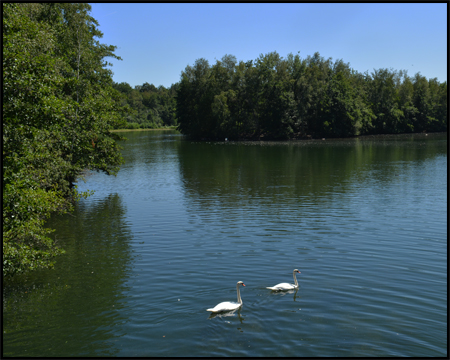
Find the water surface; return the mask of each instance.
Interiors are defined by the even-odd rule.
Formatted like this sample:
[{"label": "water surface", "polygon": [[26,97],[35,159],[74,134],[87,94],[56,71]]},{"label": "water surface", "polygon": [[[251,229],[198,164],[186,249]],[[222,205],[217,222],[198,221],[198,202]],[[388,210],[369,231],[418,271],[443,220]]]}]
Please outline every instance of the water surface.
[{"label": "water surface", "polygon": [[[123,153],[126,163],[115,178],[93,172],[79,186],[80,190],[96,190],[94,195],[78,203],[73,214],[52,218],[48,225],[57,229],[53,236],[68,253],[58,258],[55,269],[18,277],[3,288],[3,350],[5,356],[306,356],[447,356],[447,134],[374,137],[344,140],[273,142],[191,142],[172,130],[144,132],[126,132]],[[241,310],[228,316],[212,316],[205,310],[223,301],[236,301],[236,283],[241,279],[247,286],[240,291],[244,304]],[[299,290],[291,293],[275,293],[265,288],[281,282],[292,282],[293,268],[298,268]]]}]

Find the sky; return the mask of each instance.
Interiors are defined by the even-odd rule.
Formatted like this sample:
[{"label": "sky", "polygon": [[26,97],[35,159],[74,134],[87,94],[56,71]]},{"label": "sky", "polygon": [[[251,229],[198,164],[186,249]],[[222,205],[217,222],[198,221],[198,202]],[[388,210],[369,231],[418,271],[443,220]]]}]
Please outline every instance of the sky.
[{"label": "sky", "polygon": [[193,65],[198,58],[205,58],[211,66],[227,54],[245,62],[274,51],[284,58],[290,53],[299,54],[302,59],[317,52],[326,59],[330,58],[334,61],[341,59],[353,69],[362,73],[380,69],[407,70],[409,77],[419,72],[428,79],[437,78],[439,82],[447,81],[447,3],[89,3],[92,7],[91,16],[99,22],[99,29],[104,35],[99,41],[104,44],[117,46],[115,53],[124,60],[119,61],[112,58],[106,58],[112,64],[113,80],[118,83],[125,82],[134,87],[147,82],[156,86],[168,87],[180,81],[182,71],[189,65]]}]

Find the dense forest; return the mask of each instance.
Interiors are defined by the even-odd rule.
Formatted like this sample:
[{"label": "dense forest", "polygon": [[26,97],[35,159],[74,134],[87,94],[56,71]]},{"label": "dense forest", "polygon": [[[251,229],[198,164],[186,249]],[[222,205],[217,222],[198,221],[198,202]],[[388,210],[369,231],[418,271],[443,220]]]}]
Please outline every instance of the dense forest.
[{"label": "dense forest", "polygon": [[381,69],[362,74],[350,68],[349,64],[339,60],[325,59],[317,53],[302,60],[299,55],[289,54],[285,60],[276,51],[261,56],[254,61],[238,62],[233,55],[226,55],[212,66],[203,58],[197,60],[193,66],[188,65],[182,74],[176,100],[178,128],[180,132],[196,139],[283,139],[321,137],[348,137],[357,135],[447,131],[447,82],[439,83],[436,78],[428,80],[419,73],[410,78],[406,72],[389,69]]},{"label": "dense forest", "polygon": [[64,213],[71,210],[75,199],[89,194],[77,192],[74,182],[86,168],[115,175],[123,161],[117,141],[122,137],[109,131],[122,126],[124,108],[120,106],[121,94],[113,88],[112,73],[105,58],[110,57],[120,59],[114,54],[115,46],[102,45],[99,41],[103,34],[98,30],[98,22],[89,15],[90,5],[83,3],[3,3],[3,138],[2,167],[3,223],[3,276],[52,265],[52,257],[63,252],[49,236],[51,230],[45,228],[45,222],[52,213]]},{"label": "dense forest", "polygon": [[163,86],[156,87],[152,84],[146,83],[137,86],[133,89],[127,82],[115,83],[112,86],[121,93],[120,105],[127,108],[123,118],[124,122],[121,123],[122,128],[135,129],[174,127],[177,123],[176,116],[176,94],[178,87],[178,83],[173,85],[168,89]]}]

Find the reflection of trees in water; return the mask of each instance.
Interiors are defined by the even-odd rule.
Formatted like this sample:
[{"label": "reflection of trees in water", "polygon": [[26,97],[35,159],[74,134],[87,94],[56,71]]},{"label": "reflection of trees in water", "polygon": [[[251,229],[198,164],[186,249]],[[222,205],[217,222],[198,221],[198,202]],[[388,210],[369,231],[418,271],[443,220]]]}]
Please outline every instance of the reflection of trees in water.
[{"label": "reflection of trees in water", "polygon": [[183,138],[183,136],[174,130],[152,130],[154,131],[130,132],[124,133],[127,139],[123,145],[122,155],[126,163],[121,168],[132,167],[144,162],[147,165],[157,165],[166,162],[175,151],[174,149]]},{"label": "reflection of trees in water", "polygon": [[54,270],[45,270],[24,276],[15,278],[13,282],[5,285],[3,299],[4,321],[4,354],[14,356],[90,356],[94,355],[112,356],[120,350],[113,347],[114,338],[121,335],[118,330],[125,319],[120,313],[120,309],[124,307],[124,293],[127,289],[125,285],[131,264],[130,232],[124,219],[125,210],[119,196],[115,194],[101,200],[86,199],[76,205],[74,215],[57,216],[51,219],[48,226],[56,229],[55,236],[59,245],[65,249],[66,253],[57,259]]},{"label": "reflection of trees in water", "polygon": [[[323,141],[319,140],[291,142],[240,142],[235,143],[191,142],[187,141],[181,142],[178,148],[180,169],[187,197],[201,195],[203,205],[219,203],[223,205],[246,205],[250,199],[264,199],[269,202],[278,201],[274,195],[283,197],[284,201],[305,201],[320,197],[323,201],[333,188],[338,185],[340,193],[347,191],[354,180],[364,181],[375,174],[366,170],[378,164],[401,162],[406,165],[411,161],[426,160],[446,152],[446,146],[438,141],[431,141],[431,133],[429,138],[422,136],[395,137],[355,139]],[[390,166],[382,166],[376,176],[388,182],[394,181],[396,173],[402,168]]]}]

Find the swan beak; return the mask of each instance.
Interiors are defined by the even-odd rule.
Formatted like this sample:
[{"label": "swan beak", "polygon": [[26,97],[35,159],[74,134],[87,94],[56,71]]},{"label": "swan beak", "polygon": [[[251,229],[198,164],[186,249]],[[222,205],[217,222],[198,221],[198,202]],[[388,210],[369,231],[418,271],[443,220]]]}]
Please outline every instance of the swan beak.
[{"label": "swan beak", "polygon": [[246,285],[242,283],[242,286],[246,286]]}]

